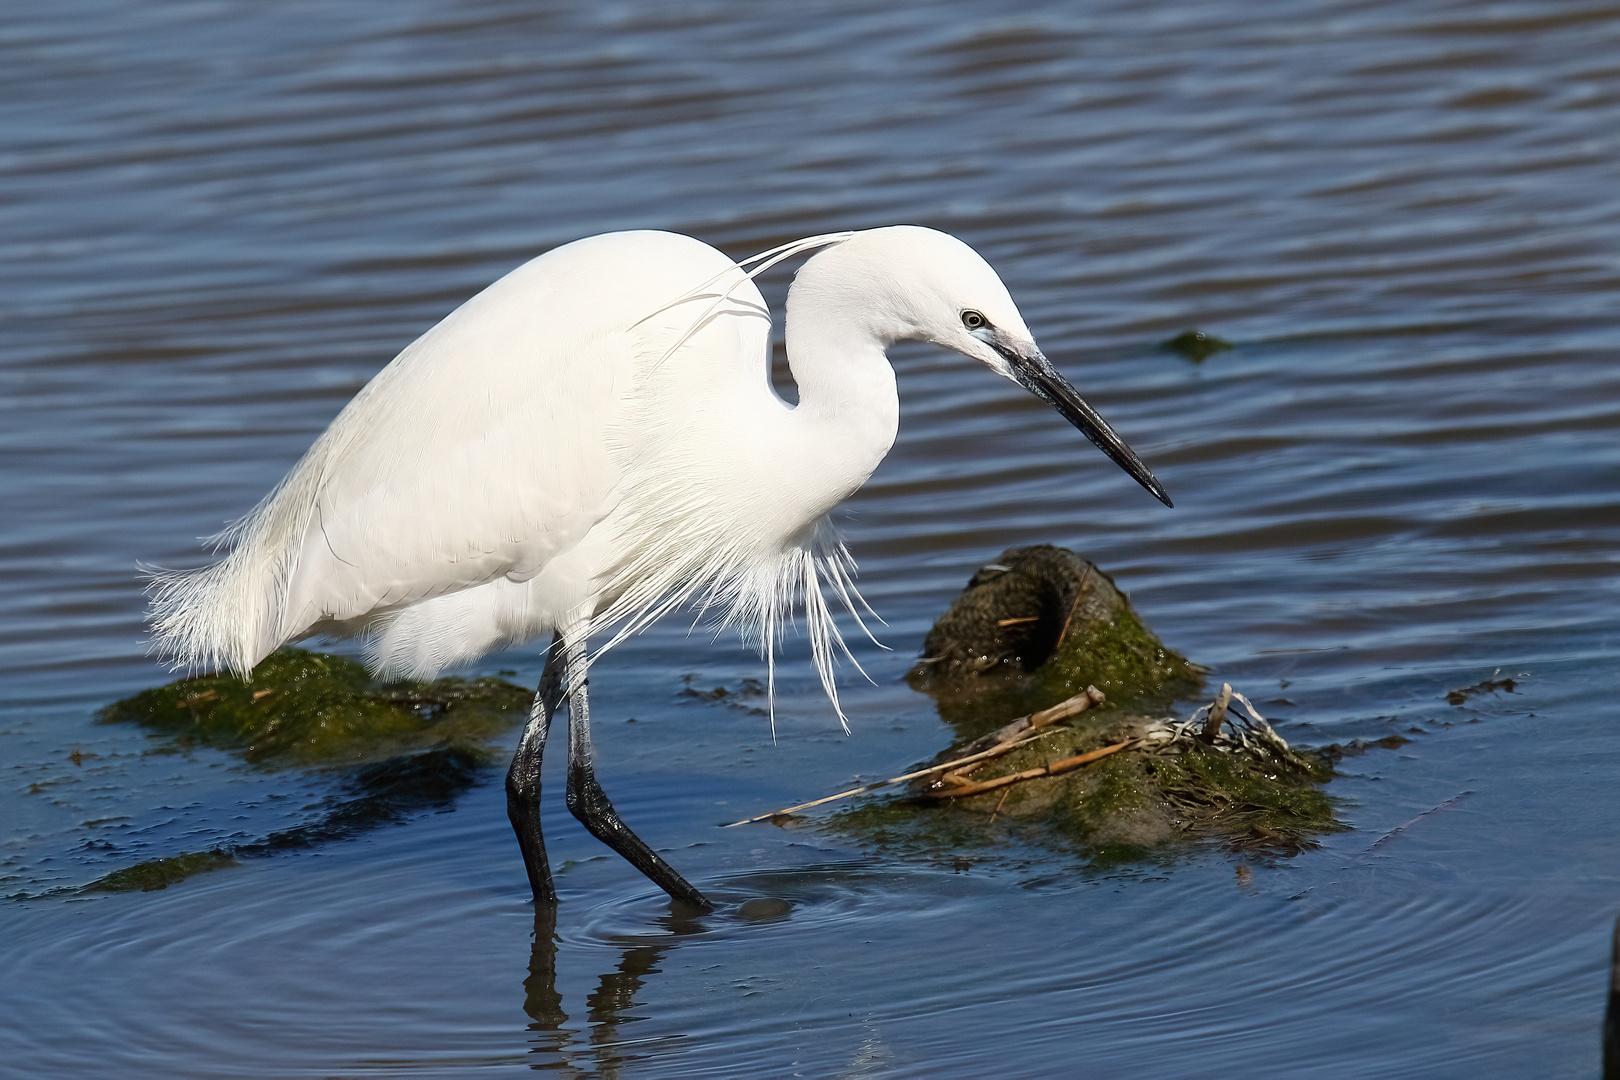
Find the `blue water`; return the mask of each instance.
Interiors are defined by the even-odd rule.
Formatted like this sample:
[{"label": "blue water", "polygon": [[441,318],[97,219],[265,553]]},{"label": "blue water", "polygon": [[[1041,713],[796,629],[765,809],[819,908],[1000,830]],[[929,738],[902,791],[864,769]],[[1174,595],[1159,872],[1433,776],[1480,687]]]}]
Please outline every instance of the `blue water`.
[{"label": "blue water", "polygon": [[[1611,659],[1620,643],[1620,369],[1612,362],[1620,244],[1620,13],[1574,3],[847,4],[536,7],[518,3],[74,3],[12,10],[0,30],[0,717],[0,894],[0,949],[0,1063],[22,1077],[464,1076],[534,1068],[584,1076],[1590,1076],[1596,1071],[1609,930],[1620,907],[1620,751]],[[691,922],[563,814],[549,771],[546,829],[563,896],[554,927],[536,923],[495,775],[449,809],[309,852],[248,861],[159,892],[85,898],[58,891],[139,861],[263,835],[305,818],[332,786],[321,774],[257,772],[212,750],[172,753],[140,732],[93,723],[99,706],[167,677],[144,655],[139,564],[197,565],[198,538],[250,508],[374,371],[467,296],[531,255],[578,236],[633,226],[686,231],[740,257],[798,235],[907,221],[956,232],[998,267],[1046,350],[1154,468],[1177,501],[1165,511],[1042,405],[958,358],[914,345],[895,350],[904,414],[897,448],[840,519],[893,652],[861,651],[874,684],[849,679],[843,736],[798,643],[780,669],[776,741],[761,716],[679,693],[762,675],[740,644],[664,625],[605,659],[593,683],[601,777],[626,818],[726,910]],[[1345,759],[1332,786],[1354,828],[1286,861],[1212,850],[1107,874],[1041,851],[935,861],[864,849],[808,823],[721,831],[715,825],[900,771],[950,739],[931,704],[900,682],[928,626],[978,565],[1013,543],[1073,546],[1111,572],[1164,640],[1262,703],[1287,738],[1312,744],[1405,734],[1408,745]],[[1236,343],[1198,366],[1154,346],[1194,325]],[[783,920],[747,921],[733,902],[768,894],[793,903]],[[1449,705],[1447,691],[1507,675],[1517,689]],[[477,666],[537,677],[534,651],[515,650]]]}]

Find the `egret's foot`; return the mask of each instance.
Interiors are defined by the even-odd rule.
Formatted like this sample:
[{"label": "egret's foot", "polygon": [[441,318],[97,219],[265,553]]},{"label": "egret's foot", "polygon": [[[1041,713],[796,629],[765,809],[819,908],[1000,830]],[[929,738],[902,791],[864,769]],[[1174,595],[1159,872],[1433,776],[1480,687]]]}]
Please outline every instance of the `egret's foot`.
[{"label": "egret's foot", "polygon": [[562,656],[567,670],[561,681],[566,683],[569,714],[569,758],[566,803],[571,813],[596,837],[624,858],[678,902],[707,913],[715,907],[624,824],[595,777],[590,726],[584,642],[560,631],[552,654]]}]

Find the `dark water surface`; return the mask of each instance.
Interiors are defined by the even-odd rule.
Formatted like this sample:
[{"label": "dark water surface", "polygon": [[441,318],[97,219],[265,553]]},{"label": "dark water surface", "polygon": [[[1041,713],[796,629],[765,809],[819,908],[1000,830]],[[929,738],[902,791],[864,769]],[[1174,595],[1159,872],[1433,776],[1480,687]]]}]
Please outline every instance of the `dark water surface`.
[{"label": "dark water surface", "polygon": [[[13,6],[0,26],[0,675],[0,892],[0,953],[0,1068],[28,1077],[466,1076],[537,1069],[602,1076],[1591,1076],[1596,1070],[1608,927],[1620,904],[1620,744],[1612,659],[1620,639],[1620,368],[1613,359],[1620,244],[1620,8],[1581,3],[848,4],[108,3]],[[897,349],[904,414],[897,448],[847,512],[846,530],[893,653],[863,652],[877,684],[848,687],[854,737],[842,736],[798,645],[783,671],[776,744],[761,716],[678,694],[762,674],[740,645],[664,626],[605,660],[594,682],[604,780],[628,820],[731,912],[690,921],[564,815],[552,780],[546,822],[564,898],[554,926],[536,925],[497,784],[358,840],[244,863],[160,892],[74,898],[51,892],[142,860],[257,838],[304,819],[331,787],[322,775],[256,772],[217,752],[169,753],[137,731],[94,725],[97,707],[162,678],[144,655],[137,564],[195,565],[195,538],[250,508],[373,372],[456,304],[519,262],[575,236],[628,227],[674,228],[741,256],[797,235],[903,221],[955,231],[998,266],[1044,346],[1161,475],[1178,505],[1165,511],[1039,403],[952,355]],[[898,681],[929,623],[982,560],[1028,541],[1067,544],[1109,568],[1168,642],[1271,707],[1288,738],[1315,743],[1406,734],[1407,746],[1348,759],[1333,787],[1355,829],[1289,861],[1213,852],[1117,873],[1012,853],[963,866],[870,854],[812,829],[713,827],[930,756],[948,736],[930,704]],[[1237,344],[1197,366],[1153,345],[1192,325]],[[1517,691],[1447,704],[1448,690],[1511,675]],[[751,922],[734,905],[756,895],[791,901],[786,917]],[[536,657],[520,650],[480,665],[536,677]]]}]

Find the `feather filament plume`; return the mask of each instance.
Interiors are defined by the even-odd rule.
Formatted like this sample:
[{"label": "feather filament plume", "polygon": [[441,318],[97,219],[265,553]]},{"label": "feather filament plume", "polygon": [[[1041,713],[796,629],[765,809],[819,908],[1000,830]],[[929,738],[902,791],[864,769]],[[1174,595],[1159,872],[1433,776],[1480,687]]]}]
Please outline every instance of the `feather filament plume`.
[{"label": "feather filament plume", "polygon": [[322,435],[291,471],[248,513],[202,541],[207,550],[230,549],[223,559],[209,566],[179,572],[155,567],[145,571],[152,615],[148,654],[167,655],[171,671],[227,670],[246,679],[259,661],[281,643],[287,591],[297,567],[298,552],[285,539],[303,533],[311,517],[337,426]]},{"label": "feather filament plume", "polygon": [[[632,324],[632,328],[690,300],[707,298],[710,294],[705,292],[727,276],[741,274],[738,278],[722,292],[715,294],[713,302],[665,352],[653,365],[653,371],[660,367],[697,333],[726,301],[733,299],[733,290],[745,281],[751,281],[781,262],[807,251],[844,242],[856,234],[847,231],[802,238],[743,259]],[[743,269],[754,263],[759,263],[751,270]]]},{"label": "feather filament plume", "polygon": [[[857,609],[865,605],[853,582],[855,564],[829,521],[817,522],[799,542],[787,544],[767,555],[716,536],[712,545],[692,541],[651,544],[615,569],[602,593],[615,597],[591,621],[590,634],[612,633],[606,643],[595,651],[596,658],[671,612],[692,607],[700,621],[711,611],[719,612],[710,622],[717,633],[733,627],[766,659],[774,731],[774,684],[776,652],[784,630],[793,623],[794,609],[802,604],[813,663],[821,684],[846,732],[849,726],[837,693],[836,666],[840,654],[868,679],[839,630],[822,588],[831,587],[865,634],[872,637]],[[660,532],[663,537],[679,534],[672,530]]]}]

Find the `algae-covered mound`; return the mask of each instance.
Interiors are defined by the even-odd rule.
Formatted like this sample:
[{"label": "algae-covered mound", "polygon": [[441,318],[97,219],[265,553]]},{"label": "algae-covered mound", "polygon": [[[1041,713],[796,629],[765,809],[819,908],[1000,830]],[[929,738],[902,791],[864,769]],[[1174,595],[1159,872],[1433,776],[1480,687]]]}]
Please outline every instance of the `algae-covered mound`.
[{"label": "algae-covered mound", "polygon": [[104,723],[132,722],[180,741],[238,752],[249,762],[272,767],[324,765],[375,761],[428,747],[454,745],[478,752],[530,704],[530,692],[499,679],[442,679],[435,682],[378,683],[358,662],[334,655],[284,647],[260,663],[247,681],[228,674],[193,677],[150,689],[106,707],[97,717]]},{"label": "algae-covered mound", "polygon": [[164,888],[193,875],[235,865],[238,859],[295,850],[343,839],[422,810],[446,806],[477,781],[490,756],[489,743],[527,713],[531,692],[499,679],[443,679],[433,682],[377,682],[360,664],[339,656],[285,647],[259,663],[248,681],[223,674],[184,679],[133,695],[100,711],[101,723],[134,723],[180,747],[200,745],[232,752],[258,768],[315,768],[333,776],[337,786],[308,821],[258,839],[154,859],[117,870],[84,887],[91,892],[149,891]]},{"label": "algae-covered mound", "polygon": [[[936,855],[1017,838],[1084,852],[1095,862],[1110,863],[1141,858],[1200,839],[1286,856],[1313,845],[1317,836],[1345,828],[1335,815],[1335,803],[1318,787],[1332,777],[1331,754],[1288,746],[1244,699],[1242,709],[1234,702],[1224,723],[1211,730],[1208,706],[1181,722],[1093,709],[1031,734],[1001,740],[1001,753],[992,759],[917,779],[907,796],[869,802],[833,816],[831,827],[877,845]],[[984,739],[940,754],[939,763],[977,756]]]},{"label": "algae-covered mound", "polygon": [[1114,708],[1161,708],[1200,692],[1204,671],[1163,645],[1132,608],[1107,574],[1071,551],[1049,545],[1011,548],[975,573],[960,596],[938,620],[924,641],[923,656],[907,677],[914,687],[936,697],[946,720],[972,726],[975,718],[1000,713],[1003,717],[1044,708],[1095,685]]},{"label": "algae-covered mound", "polygon": [[[928,773],[902,797],[874,800],[834,815],[830,826],[872,844],[935,854],[954,853],[1016,837],[1083,852],[1095,863],[1143,858],[1199,838],[1286,855],[1312,845],[1316,836],[1344,828],[1320,785],[1332,778],[1331,756],[1288,746],[1243,696],[1229,689],[1187,721],[1161,719],[1166,709],[1201,692],[1203,670],[1161,644],[1104,572],[1068,550],[1045,545],[1010,549],[979,571],[931,631],[909,681],[935,698],[941,715],[962,737],[956,746],[938,756],[935,765],[982,753],[987,741],[1000,741],[993,757],[959,769]],[[1008,720],[1029,714],[1022,732]],[[1039,720],[1062,712],[1061,722]]]}]

